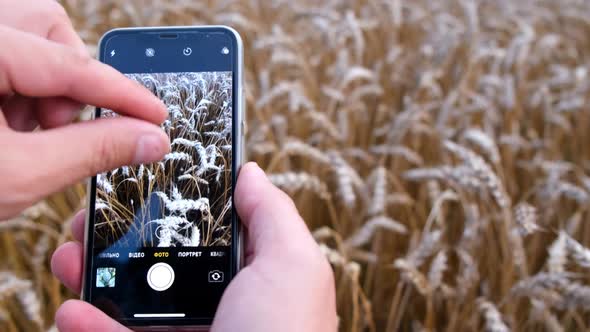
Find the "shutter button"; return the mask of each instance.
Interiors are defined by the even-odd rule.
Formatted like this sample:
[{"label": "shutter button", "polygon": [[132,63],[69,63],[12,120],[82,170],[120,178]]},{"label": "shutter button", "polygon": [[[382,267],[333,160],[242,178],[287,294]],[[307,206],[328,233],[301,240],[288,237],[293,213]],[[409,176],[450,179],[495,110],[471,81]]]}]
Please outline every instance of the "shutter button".
[{"label": "shutter button", "polygon": [[174,281],[175,277],[174,271],[170,265],[165,263],[160,262],[153,265],[149,270],[147,274],[147,279],[149,286],[153,289],[157,291],[162,291],[166,290],[171,287]]}]

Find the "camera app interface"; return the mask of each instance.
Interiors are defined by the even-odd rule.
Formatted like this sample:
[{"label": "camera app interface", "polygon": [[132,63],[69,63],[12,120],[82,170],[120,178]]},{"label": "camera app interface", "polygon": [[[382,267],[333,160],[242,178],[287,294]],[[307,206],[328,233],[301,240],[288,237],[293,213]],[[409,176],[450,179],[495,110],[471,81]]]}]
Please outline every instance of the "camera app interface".
[{"label": "camera app interface", "polygon": [[[161,161],[151,164],[123,167],[97,175],[94,218],[91,302],[113,317],[129,320],[151,318],[191,318],[212,317],[225,286],[230,272],[232,233],[232,72],[176,72],[172,73],[126,74],[132,79],[147,87],[167,105],[170,117],[160,126],[170,137],[171,151]],[[102,109],[100,117],[118,117],[113,111]]]}]

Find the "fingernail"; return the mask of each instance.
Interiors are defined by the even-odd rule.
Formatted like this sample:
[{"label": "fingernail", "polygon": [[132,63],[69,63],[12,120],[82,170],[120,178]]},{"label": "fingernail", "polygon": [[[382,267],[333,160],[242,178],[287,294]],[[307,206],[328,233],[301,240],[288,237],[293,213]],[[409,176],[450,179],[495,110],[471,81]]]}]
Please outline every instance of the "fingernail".
[{"label": "fingernail", "polygon": [[134,163],[145,163],[154,162],[162,159],[164,155],[169,149],[169,145],[168,141],[162,139],[162,135],[154,134],[145,134],[138,139],[137,146],[134,161]]}]

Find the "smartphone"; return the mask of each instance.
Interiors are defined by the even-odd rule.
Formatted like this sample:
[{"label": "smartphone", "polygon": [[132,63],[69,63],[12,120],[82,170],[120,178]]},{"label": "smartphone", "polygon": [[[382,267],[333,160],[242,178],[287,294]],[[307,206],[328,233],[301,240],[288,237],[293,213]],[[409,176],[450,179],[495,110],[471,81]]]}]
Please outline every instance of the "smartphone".
[{"label": "smartphone", "polygon": [[[110,31],[103,36],[99,45],[99,59],[146,87],[166,104],[170,115],[161,127],[169,136],[172,151],[160,161],[150,164],[125,166],[99,174],[90,180],[85,241],[85,254],[82,298],[118,321],[137,330],[168,330],[206,327],[211,324],[223,292],[240,267],[242,253],[240,224],[232,202],[237,173],[243,161],[244,107],[242,89],[243,49],[241,39],[236,30],[221,26],[125,28]],[[118,117],[113,110],[97,108],[94,118]]]}]

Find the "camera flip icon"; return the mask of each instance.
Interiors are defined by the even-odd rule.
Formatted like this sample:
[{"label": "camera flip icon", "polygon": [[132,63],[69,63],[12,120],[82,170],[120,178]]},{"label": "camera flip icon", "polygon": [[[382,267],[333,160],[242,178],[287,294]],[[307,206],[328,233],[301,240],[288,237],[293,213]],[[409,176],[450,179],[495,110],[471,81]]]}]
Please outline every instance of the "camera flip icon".
[{"label": "camera flip icon", "polygon": [[208,279],[209,283],[220,283],[224,281],[224,274],[222,271],[216,270],[211,270],[208,275]]}]

